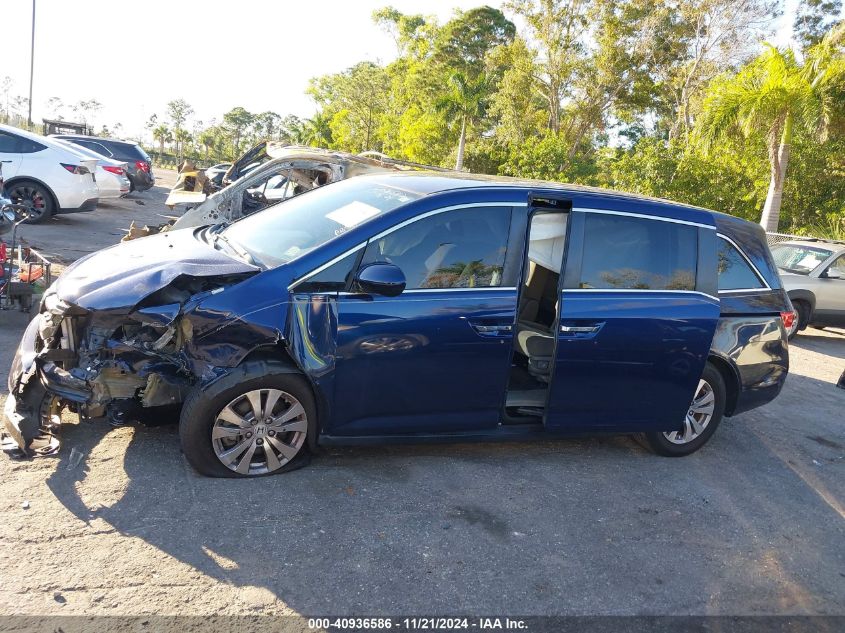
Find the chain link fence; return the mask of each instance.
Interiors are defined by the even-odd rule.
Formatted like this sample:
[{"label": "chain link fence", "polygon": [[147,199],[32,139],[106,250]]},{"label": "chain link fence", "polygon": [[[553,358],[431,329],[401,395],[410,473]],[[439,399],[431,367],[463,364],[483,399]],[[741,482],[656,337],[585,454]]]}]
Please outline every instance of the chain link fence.
[{"label": "chain link fence", "polygon": [[768,244],[770,247],[781,242],[795,240],[810,240],[817,239],[807,236],[802,236],[790,234],[767,232],[766,237]]}]

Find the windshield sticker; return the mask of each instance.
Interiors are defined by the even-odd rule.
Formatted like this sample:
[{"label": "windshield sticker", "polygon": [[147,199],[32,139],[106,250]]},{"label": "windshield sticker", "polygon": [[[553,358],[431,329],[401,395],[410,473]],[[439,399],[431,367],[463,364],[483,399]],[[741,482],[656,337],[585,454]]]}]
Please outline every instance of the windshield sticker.
[{"label": "windshield sticker", "polygon": [[820,263],[821,259],[814,253],[811,253],[804,256],[795,266],[806,268],[813,268]]},{"label": "windshield sticker", "polygon": [[327,214],[326,217],[342,225],[347,228],[351,228],[372,217],[381,213],[380,209],[359,201],[353,201]]}]

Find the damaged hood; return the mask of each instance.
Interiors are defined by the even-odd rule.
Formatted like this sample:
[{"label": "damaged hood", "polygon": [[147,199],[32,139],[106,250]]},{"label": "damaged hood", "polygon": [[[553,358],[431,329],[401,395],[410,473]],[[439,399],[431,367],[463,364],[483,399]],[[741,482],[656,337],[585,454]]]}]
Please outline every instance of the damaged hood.
[{"label": "damaged hood", "polygon": [[130,309],[152,293],[163,288],[180,276],[208,277],[256,272],[260,269],[213,247],[195,236],[195,231],[190,229],[163,233],[119,244],[84,257],[67,268],[52,288],[63,301],[91,310],[125,308]]}]

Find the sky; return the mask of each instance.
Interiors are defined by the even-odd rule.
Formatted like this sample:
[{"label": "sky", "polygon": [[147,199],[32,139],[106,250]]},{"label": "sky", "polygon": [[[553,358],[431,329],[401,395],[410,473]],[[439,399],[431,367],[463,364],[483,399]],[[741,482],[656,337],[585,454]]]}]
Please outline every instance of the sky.
[{"label": "sky", "polygon": [[[396,55],[394,40],[371,21],[372,11],[389,4],[404,13],[425,13],[446,21],[454,11],[482,5],[501,6],[500,0],[322,0],[315,2],[280,0],[205,0],[201,1],[157,0],[129,3],[112,0],[37,0],[33,100],[33,121],[52,115],[45,105],[48,98],[59,97],[65,105],[96,98],[103,106],[94,119],[95,126],[121,124],[123,136],[136,136],[144,131],[144,122],[155,112],[162,118],[167,101],[183,97],[195,110],[194,118],[207,124],[238,104],[253,112],[271,110],[283,115],[311,116],[316,108],[305,92],[310,78],[343,70],[360,61],[390,62]],[[32,0],[2,0],[3,53],[0,57],[0,79],[12,77],[12,96],[28,94]],[[772,42],[781,45],[789,43],[795,0],[787,0],[787,8]],[[64,119],[74,120],[73,112],[65,108]]]}]

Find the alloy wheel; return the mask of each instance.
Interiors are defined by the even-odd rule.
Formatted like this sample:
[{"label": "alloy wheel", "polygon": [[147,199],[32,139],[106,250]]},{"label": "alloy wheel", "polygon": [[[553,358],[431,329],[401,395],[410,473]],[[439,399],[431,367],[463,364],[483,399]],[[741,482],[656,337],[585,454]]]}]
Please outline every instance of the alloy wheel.
[{"label": "alloy wheel", "polygon": [[687,412],[682,430],[664,433],[665,438],[675,444],[686,444],[696,439],[703,433],[713,417],[715,409],[715,396],[713,388],[706,380],[700,379],[696,392]]},{"label": "alloy wheel", "polygon": [[277,389],[263,388],[250,391],[233,399],[216,416],[211,435],[214,450],[217,457],[228,469],[243,475],[259,475],[273,472],[291,461],[301,451],[306,439],[308,424],[305,408],[293,395]]},{"label": "alloy wheel", "polygon": [[26,213],[32,221],[38,221],[48,212],[47,207],[47,201],[39,188],[25,184],[21,184],[13,186],[7,195],[12,202],[20,205],[26,209]]}]

